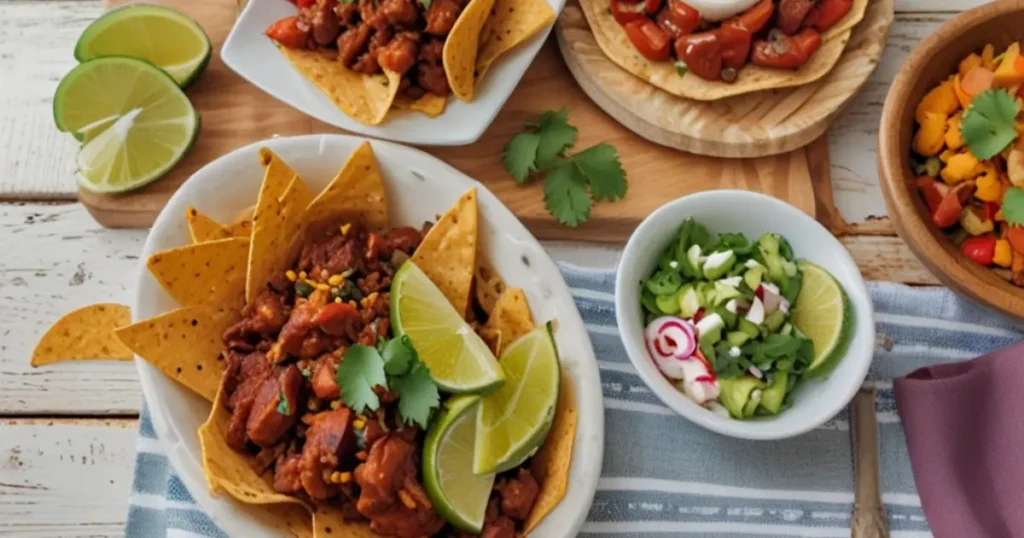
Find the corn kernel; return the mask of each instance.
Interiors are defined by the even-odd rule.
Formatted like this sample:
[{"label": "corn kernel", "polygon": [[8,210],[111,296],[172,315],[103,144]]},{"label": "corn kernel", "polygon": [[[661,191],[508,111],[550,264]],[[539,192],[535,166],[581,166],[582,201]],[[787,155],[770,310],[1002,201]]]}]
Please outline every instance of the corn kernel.
[{"label": "corn kernel", "polygon": [[297,276],[295,272],[292,270],[287,270],[285,274],[286,274],[287,279],[292,282],[294,282],[297,280]]},{"label": "corn kernel", "polygon": [[339,483],[340,481],[340,477],[341,473],[337,471],[333,471],[335,472],[332,472],[330,478],[330,482],[335,483]]},{"label": "corn kernel", "polygon": [[348,303],[352,308],[356,308],[357,306],[356,302],[354,300],[350,300]]},{"label": "corn kernel", "polygon": [[322,280],[326,280],[329,278],[330,274],[326,269],[322,269],[320,273],[320,279]]},{"label": "corn kernel", "polygon": [[362,419],[357,419],[353,421],[353,427],[358,430],[360,430],[364,429],[366,425],[366,421]]},{"label": "corn kernel", "polygon": [[351,481],[352,477],[352,473],[350,472],[341,472],[340,474],[339,481],[340,483],[345,484]]},{"label": "corn kernel", "polygon": [[334,300],[335,303],[342,303],[342,299],[339,297],[335,297]]},{"label": "corn kernel", "polygon": [[341,225],[340,230],[342,234],[343,235],[347,235],[351,227],[351,223],[345,223],[347,224]]},{"label": "corn kernel", "polygon": [[304,271],[300,271],[298,275],[299,278],[303,279],[307,279],[308,276],[306,272]]},{"label": "corn kernel", "polygon": [[398,491],[398,494],[403,504],[410,510],[415,510],[417,505],[408,492],[403,488]]},{"label": "corn kernel", "polygon": [[317,290],[324,291],[330,291],[331,287],[327,284],[317,283],[315,286]]},{"label": "corn kernel", "polygon": [[366,461],[368,456],[366,452],[367,451],[360,451],[356,453],[356,458],[360,461]]},{"label": "corn kernel", "polygon": [[340,275],[333,275],[328,278],[328,284],[332,286],[337,286],[341,285],[344,281],[344,277]]},{"label": "corn kernel", "polygon": [[319,408],[319,400],[318,400],[314,398],[308,400],[307,408],[311,411],[317,411]]},{"label": "corn kernel", "polygon": [[342,403],[338,400],[333,400],[335,401],[332,401],[330,406],[332,410],[335,410],[339,408],[341,404]]},{"label": "corn kernel", "polygon": [[1012,255],[1011,246],[1008,241],[1004,239],[1000,239],[996,243],[993,260],[993,263],[1002,267],[1010,267],[1012,260]]}]

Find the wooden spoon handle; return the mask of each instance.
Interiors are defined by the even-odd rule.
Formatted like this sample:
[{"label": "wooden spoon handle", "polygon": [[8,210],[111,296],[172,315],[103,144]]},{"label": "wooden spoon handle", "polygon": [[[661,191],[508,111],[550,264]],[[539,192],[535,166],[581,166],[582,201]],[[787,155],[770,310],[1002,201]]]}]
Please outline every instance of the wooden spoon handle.
[{"label": "wooden spoon handle", "polygon": [[877,421],[875,411],[875,389],[861,389],[856,395],[850,407],[852,444],[854,449],[855,485],[855,503],[851,526],[851,538],[889,538],[889,533],[886,516],[882,505],[880,491]]}]

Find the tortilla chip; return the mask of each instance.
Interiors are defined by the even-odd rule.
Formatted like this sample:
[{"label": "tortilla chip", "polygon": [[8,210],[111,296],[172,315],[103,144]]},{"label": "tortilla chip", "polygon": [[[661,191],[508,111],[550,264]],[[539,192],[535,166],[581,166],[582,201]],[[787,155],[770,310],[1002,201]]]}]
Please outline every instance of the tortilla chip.
[{"label": "tortilla chip", "polygon": [[316,222],[333,220],[339,217],[362,221],[369,231],[386,232],[388,228],[388,215],[383,180],[370,142],[364,142],[350,156],[343,167],[331,182],[308,206],[304,220],[306,226]]},{"label": "tortilla chip", "polygon": [[484,24],[479,36],[478,52],[476,58],[476,79],[478,84],[494,61],[504,53],[514,48],[553,23],[556,14],[544,0],[495,0],[491,11],[491,15]]},{"label": "tortilla chip", "polygon": [[115,336],[114,331],[131,323],[131,313],[128,306],[110,303],[103,303],[86,306],[68,313],[55,322],[42,337],[34,349],[31,363],[34,367],[63,361],[92,360],[131,360],[135,354]]},{"label": "tortilla chip", "polygon": [[231,237],[177,248],[153,254],[147,261],[147,268],[164,289],[183,307],[203,305],[221,306],[240,309],[244,305],[247,262],[250,242],[248,238]]},{"label": "tortilla chip", "polygon": [[613,17],[604,0],[580,0],[581,6],[598,45],[608,58],[625,70],[672,95],[696,100],[707,101],[763,90],[804,85],[815,81],[826,75],[837,63],[850,37],[850,29],[863,18],[868,0],[854,0],[854,6],[844,19],[822,36],[823,42],[821,47],[804,66],[796,70],[769,69],[749,64],[742,68],[735,82],[709,81],[693,74],[679,75],[676,65],[672,61],[651,62],[639,54],[622,27]]},{"label": "tortilla chip", "polygon": [[503,349],[502,344],[502,333],[498,330],[486,327],[480,327],[478,333],[487,345],[495,357],[498,357]]},{"label": "tortilla chip", "polygon": [[373,75],[367,75],[347,69],[337,58],[335,53],[314,50],[294,49],[278,46],[279,50],[305,78],[313,83],[345,114],[365,125],[378,125],[383,121],[398,92],[401,75],[391,72]]},{"label": "tortilla chip", "polygon": [[230,232],[223,226],[218,223],[208,216],[200,212],[195,207],[189,206],[186,211],[186,218],[190,233],[193,243],[199,243],[227,238],[231,236]]},{"label": "tortilla chip", "polygon": [[531,532],[561,501],[567,492],[573,448],[577,429],[578,415],[574,387],[570,379],[563,370],[561,377],[560,391],[553,424],[544,443],[539,450],[531,465],[532,474],[540,483],[540,490],[536,501],[524,525],[524,534]]},{"label": "tortilla chip", "polygon": [[475,75],[479,41],[482,28],[489,18],[495,0],[471,0],[465,7],[452,28],[445,42],[443,50],[443,65],[451,91],[458,98],[467,102],[472,100],[475,87]]},{"label": "tortilla chip", "polygon": [[206,306],[196,306],[175,310],[116,330],[115,334],[124,344],[142,358],[157,367],[167,375],[210,401],[215,398],[224,365],[220,355],[223,347],[222,334],[241,317],[237,309]]},{"label": "tortilla chip", "polygon": [[380,536],[372,531],[368,523],[357,521],[346,522],[342,510],[336,506],[330,505],[318,505],[313,515],[313,529],[315,538],[334,538],[338,537],[349,538],[380,538]]},{"label": "tortilla chip", "polygon": [[236,221],[226,227],[227,230],[231,237],[251,237],[252,227],[252,219],[255,209],[255,205],[243,211],[236,220]]},{"label": "tortilla chip", "polygon": [[524,292],[519,288],[510,288],[499,297],[485,327],[501,333],[503,342],[508,346],[522,336],[532,331],[535,326]]},{"label": "tortilla chip", "polygon": [[312,193],[301,179],[283,160],[268,149],[264,148],[260,152],[261,163],[266,167],[264,179],[253,218],[254,227],[248,258],[248,267],[245,290],[246,304],[250,303],[275,277],[283,274],[291,264],[294,256],[294,240],[301,229],[305,211],[313,197]]},{"label": "tortilla chip", "polygon": [[494,271],[487,261],[480,259],[476,268],[474,280],[475,294],[478,303],[485,313],[490,316],[498,299],[505,291],[507,287],[504,281],[498,273]]},{"label": "tortilla chip", "polygon": [[465,315],[469,306],[470,292],[474,273],[477,243],[477,198],[475,189],[470,189],[459,198],[455,205],[446,212],[430,230],[414,253],[411,259],[438,287],[457,311]]},{"label": "tortilla chip", "polygon": [[432,93],[428,93],[415,101],[403,96],[398,96],[393,104],[393,108],[401,110],[410,110],[420,112],[432,118],[436,117],[442,113],[446,109],[447,98]]}]

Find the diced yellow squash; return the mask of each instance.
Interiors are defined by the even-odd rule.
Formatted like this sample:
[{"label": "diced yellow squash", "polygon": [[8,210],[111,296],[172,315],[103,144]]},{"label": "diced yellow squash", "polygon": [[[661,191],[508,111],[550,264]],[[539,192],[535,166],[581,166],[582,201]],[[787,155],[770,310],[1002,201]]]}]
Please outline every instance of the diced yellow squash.
[{"label": "diced yellow squash", "polygon": [[1012,260],[1012,250],[1008,241],[1004,239],[1001,239],[996,242],[994,253],[993,263],[1002,267],[1010,267]]},{"label": "diced yellow squash", "polygon": [[956,151],[947,148],[947,149],[943,150],[939,157],[940,161],[944,163],[948,163],[949,159],[956,155],[957,153]]},{"label": "diced yellow squash", "polygon": [[994,54],[994,46],[991,44],[987,44],[984,48],[981,57],[981,66],[991,71],[995,69]]},{"label": "diced yellow squash", "polygon": [[929,112],[925,112],[918,130],[913,141],[913,148],[916,153],[922,156],[931,156],[936,155],[943,149],[946,126],[946,115],[938,113]]},{"label": "diced yellow squash", "polygon": [[1019,146],[1015,146],[1009,153],[1006,159],[1007,163],[1007,175],[1009,180],[1014,186],[1024,188],[1024,151]]},{"label": "diced yellow squash", "polygon": [[964,145],[964,141],[961,135],[961,130],[962,112],[957,112],[946,122],[945,144],[949,150],[958,150]]},{"label": "diced yellow squash", "polygon": [[972,69],[976,67],[982,66],[982,57],[975,53],[972,53],[961,61],[959,65],[959,74],[961,77],[967,74]]},{"label": "diced yellow squash", "polygon": [[972,97],[963,90],[961,84],[961,79],[963,75],[956,75],[953,79],[954,92],[962,109],[966,110],[970,105]]},{"label": "diced yellow squash", "polygon": [[949,160],[941,173],[942,178],[948,185],[953,185],[962,181],[973,178],[976,175],[979,163],[976,157],[968,151],[953,156]]},{"label": "diced yellow squash", "polygon": [[915,118],[919,124],[923,124],[926,119],[926,114],[931,113],[940,115],[947,118],[954,113],[960,108],[960,104],[953,87],[953,79],[948,79],[937,86],[927,93],[918,105],[915,111]]},{"label": "diced yellow squash", "polygon": [[1003,189],[999,177],[998,172],[994,165],[989,160],[980,165],[982,171],[976,179],[976,185],[977,189],[974,196],[980,200],[987,202],[998,202],[1002,200]]},{"label": "diced yellow squash", "polygon": [[975,236],[982,235],[994,231],[994,224],[992,220],[983,217],[983,210],[972,206],[968,206],[962,209],[960,220],[961,227],[969,234]]},{"label": "diced yellow squash", "polygon": [[1007,49],[998,67],[995,71],[995,77],[993,85],[997,88],[1007,88],[1024,82],[1024,72],[1017,71],[1017,60],[1020,56],[1020,46],[1018,42],[1013,42]]}]

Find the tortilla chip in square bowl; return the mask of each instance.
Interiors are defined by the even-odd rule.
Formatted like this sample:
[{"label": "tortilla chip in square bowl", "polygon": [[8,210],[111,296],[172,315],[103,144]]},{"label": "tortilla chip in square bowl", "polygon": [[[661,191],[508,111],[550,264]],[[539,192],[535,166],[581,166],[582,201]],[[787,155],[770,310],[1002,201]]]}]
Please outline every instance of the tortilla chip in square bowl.
[{"label": "tortilla chip in square bowl", "polygon": [[[436,306],[437,317],[453,325],[472,349],[448,355],[498,362],[482,338],[496,338],[510,351],[518,338],[551,320],[562,380],[551,399],[549,433],[536,441],[535,455],[509,464],[512,471],[495,476],[495,484],[532,477],[538,488],[528,516],[515,519],[516,530],[538,538],[575,535],[586,517],[600,473],[603,438],[603,411],[596,362],[584,325],[557,267],[520,222],[483,186],[423,152],[397,145],[335,134],[273,139],[236,150],[201,169],[173,196],[154,224],[141,259],[160,258],[158,272],[141,267],[132,309],[135,333],[144,333],[149,319],[164,320],[159,339],[136,335],[132,344],[153,423],[173,465],[198,503],[229,536],[278,536],[283,528],[304,536],[392,536],[402,534],[364,492],[374,487],[369,470],[385,452],[408,451],[403,490],[396,492],[389,510],[420,518],[415,530],[425,537],[467,526],[446,503],[453,498],[430,483],[420,468],[425,433],[453,424],[439,419],[448,393],[429,395],[437,352],[420,346],[423,333],[402,333],[412,326],[402,309],[387,306],[392,274],[403,303],[414,300]],[[185,216],[202,214],[217,224],[250,213],[251,236],[195,242]],[[235,250],[249,244],[247,264],[210,261],[223,277],[218,282],[203,274],[200,254],[224,244]],[[219,356],[207,331],[194,330],[187,312],[228,309]],[[470,288],[481,266],[508,291],[495,304]],[[149,347],[168,343],[167,333],[186,342],[175,349],[179,359]],[[411,264],[422,280],[399,283],[398,269]],[[193,288],[175,272],[180,267],[192,273]],[[175,360],[192,367],[188,376],[177,375]],[[201,356],[187,347],[193,333]]]}]

